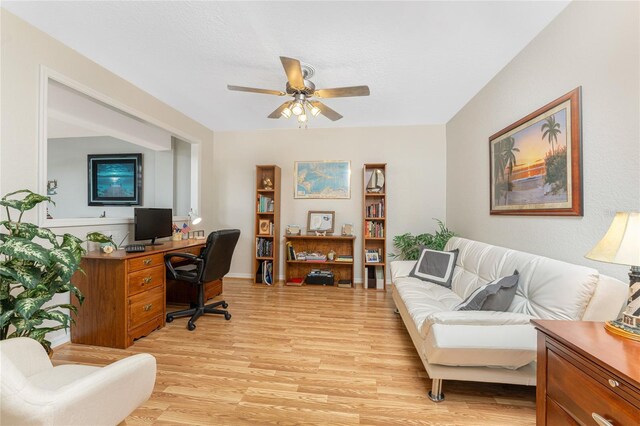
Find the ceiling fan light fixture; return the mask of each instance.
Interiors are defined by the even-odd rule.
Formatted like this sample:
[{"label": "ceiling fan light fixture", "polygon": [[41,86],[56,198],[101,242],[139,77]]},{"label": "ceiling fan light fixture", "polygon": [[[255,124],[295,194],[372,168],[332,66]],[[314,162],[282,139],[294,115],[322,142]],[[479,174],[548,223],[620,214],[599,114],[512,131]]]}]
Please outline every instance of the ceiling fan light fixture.
[{"label": "ceiling fan light fixture", "polygon": [[313,117],[317,117],[320,112],[321,112],[320,109],[309,102],[307,102],[307,106],[310,112]]},{"label": "ceiling fan light fixture", "polygon": [[288,104],[281,112],[281,115],[286,118],[290,118],[292,114],[291,105],[292,104]]},{"label": "ceiling fan light fixture", "polygon": [[303,123],[305,123],[307,120],[307,115],[304,113],[303,113],[298,116],[298,122]]},{"label": "ceiling fan light fixture", "polygon": [[303,114],[304,110],[303,105],[299,102],[295,102],[292,107],[291,110],[294,115],[299,116],[302,114]]}]

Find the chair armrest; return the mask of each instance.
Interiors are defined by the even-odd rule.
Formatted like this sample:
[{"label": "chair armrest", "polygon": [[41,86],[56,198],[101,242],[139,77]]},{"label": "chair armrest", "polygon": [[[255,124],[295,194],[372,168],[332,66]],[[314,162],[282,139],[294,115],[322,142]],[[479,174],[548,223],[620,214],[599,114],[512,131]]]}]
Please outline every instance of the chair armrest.
[{"label": "chair armrest", "polygon": [[392,283],[397,278],[404,277],[408,277],[416,262],[417,261],[413,260],[408,261],[391,261],[391,269]]},{"label": "chair armrest", "polygon": [[191,260],[191,262],[189,263],[196,264],[199,270],[202,263],[202,259],[197,256],[190,253],[169,253],[164,256],[164,262],[167,269],[174,279],[176,276],[176,272],[171,261],[171,259],[176,257],[184,259]]},{"label": "chair armrest", "polygon": [[536,318],[526,314],[511,312],[481,311],[443,311],[428,315],[423,323],[423,327],[429,327],[435,324],[458,325],[476,325],[480,326],[487,325],[512,325],[529,324],[531,319]]},{"label": "chair armrest", "polygon": [[148,399],[153,391],[156,378],[156,360],[151,354],[137,354],[118,361],[100,369],[58,390],[53,402],[56,406],[56,416],[60,419],[73,419],[73,424],[117,424]]}]

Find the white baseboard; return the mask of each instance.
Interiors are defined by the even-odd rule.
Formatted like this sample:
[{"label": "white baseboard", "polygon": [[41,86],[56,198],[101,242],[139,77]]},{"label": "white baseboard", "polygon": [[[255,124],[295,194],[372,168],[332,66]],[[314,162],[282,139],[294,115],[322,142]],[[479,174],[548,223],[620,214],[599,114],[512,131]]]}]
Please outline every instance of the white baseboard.
[{"label": "white baseboard", "polygon": [[66,343],[70,342],[70,333],[64,333],[50,339],[51,343],[51,347],[54,348],[63,344]]}]

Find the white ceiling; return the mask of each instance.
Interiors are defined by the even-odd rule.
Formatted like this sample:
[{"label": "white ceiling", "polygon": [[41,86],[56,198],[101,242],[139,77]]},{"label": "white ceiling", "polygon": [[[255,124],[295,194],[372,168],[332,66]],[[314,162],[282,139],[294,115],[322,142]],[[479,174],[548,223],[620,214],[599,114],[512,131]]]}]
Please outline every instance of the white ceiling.
[{"label": "white ceiling", "polygon": [[312,79],[318,88],[326,88],[366,84],[371,88],[371,97],[326,99],[325,103],[343,115],[343,119],[333,123],[324,117],[312,118],[309,127],[337,127],[434,124],[446,122],[462,107],[566,6],[568,2],[505,1],[485,2],[290,2],[117,2],[25,2],[3,1],[2,6],[55,38],[215,131],[244,130],[297,127],[294,119],[271,120],[265,117],[284,101],[274,96],[226,91],[226,84],[283,90],[286,79],[278,57],[282,55],[297,58],[316,67],[316,76]]}]

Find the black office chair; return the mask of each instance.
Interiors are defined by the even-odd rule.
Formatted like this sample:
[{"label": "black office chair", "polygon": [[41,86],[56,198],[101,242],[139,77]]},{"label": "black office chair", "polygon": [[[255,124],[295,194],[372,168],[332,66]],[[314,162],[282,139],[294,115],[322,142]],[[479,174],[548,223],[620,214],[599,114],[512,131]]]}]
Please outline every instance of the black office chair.
[{"label": "black office chair", "polygon": [[[165,263],[169,277],[175,280],[182,281],[197,286],[197,303],[192,303],[192,308],[173,312],[166,314],[166,320],[169,324],[175,318],[192,315],[187,325],[188,330],[192,331],[196,328],[195,321],[201,316],[206,313],[223,314],[228,321],[232,315],[225,310],[215,309],[219,306],[226,309],[229,305],[223,300],[205,306],[204,293],[204,283],[221,279],[229,272],[232,256],[240,234],[240,230],[231,229],[217,231],[210,233],[205,246],[198,257],[189,253],[171,253],[164,256]],[[188,265],[176,267],[171,263],[171,259],[176,257],[191,261]]]}]

